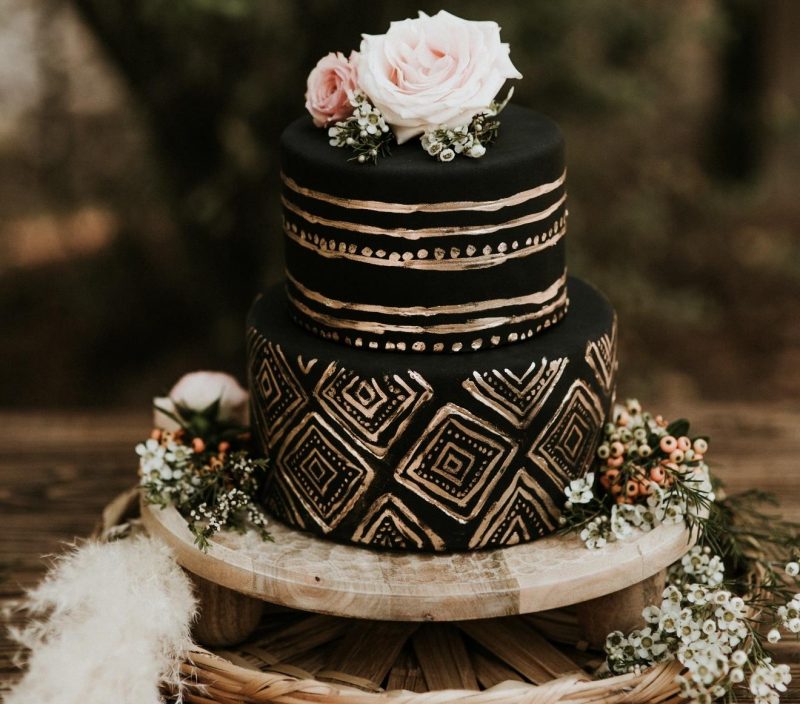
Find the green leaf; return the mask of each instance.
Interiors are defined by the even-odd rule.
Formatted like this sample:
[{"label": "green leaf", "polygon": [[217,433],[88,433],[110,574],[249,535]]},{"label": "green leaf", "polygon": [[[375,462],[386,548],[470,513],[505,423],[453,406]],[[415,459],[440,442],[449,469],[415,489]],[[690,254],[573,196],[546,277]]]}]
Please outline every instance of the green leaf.
[{"label": "green leaf", "polygon": [[669,424],[666,429],[668,434],[674,436],[674,437],[687,436],[689,431],[690,425],[688,419],[677,419]]}]

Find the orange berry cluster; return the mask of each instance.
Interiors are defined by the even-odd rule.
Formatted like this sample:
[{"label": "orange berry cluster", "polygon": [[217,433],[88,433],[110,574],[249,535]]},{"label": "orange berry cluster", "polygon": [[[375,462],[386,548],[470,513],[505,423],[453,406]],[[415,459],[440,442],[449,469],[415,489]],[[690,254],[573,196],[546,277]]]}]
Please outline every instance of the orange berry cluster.
[{"label": "orange berry cluster", "polygon": [[660,416],[653,417],[642,412],[637,401],[629,401],[626,409],[617,412],[613,423],[608,423],[604,430],[604,440],[598,448],[598,479],[601,486],[620,504],[644,503],[657,489],[667,489],[674,484],[676,476],[692,471],[703,459],[708,447],[707,441],[702,438],[691,439],[687,436],[670,434],[667,422]]},{"label": "orange berry cluster", "polygon": [[[203,438],[195,436],[189,441],[188,445],[197,456],[207,452],[211,453],[207,462],[201,469],[208,471],[220,471],[224,466],[227,454],[231,448],[230,442],[222,441],[217,444],[215,452]],[[150,437],[158,442],[163,446],[173,443],[187,445],[187,432],[182,428],[172,431],[155,428],[151,432]]]}]

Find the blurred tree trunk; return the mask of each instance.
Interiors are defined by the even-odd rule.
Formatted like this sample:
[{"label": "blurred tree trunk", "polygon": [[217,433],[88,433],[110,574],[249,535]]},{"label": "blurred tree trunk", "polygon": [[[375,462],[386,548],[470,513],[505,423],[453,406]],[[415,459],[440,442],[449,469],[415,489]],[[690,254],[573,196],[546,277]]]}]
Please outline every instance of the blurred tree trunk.
[{"label": "blurred tree trunk", "polygon": [[[276,140],[282,127],[302,111],[304,75],[322,52],[353,45],[355,28],[341,21],[342,5],[331,0],[312,2],[182,0],[166,3],[155,0],[71,0],[130,88],[148,123],[166,191],[190,266],[176,262],[176,277],[183,276],[192,298],[211,318],[242,315],[266,271],[277,273],[279,262],[266,262],[277,251],[278,231]],[[377,4],[359,1],[347,8],[367,27],[380,13]],[[280,106],[297,105],[297,111],[287,115]]]},{"label": "blurred tree trunk", "polygon": [[709,170],[715,177],[730,181],[747,181],[754,177],[763,162],[765,143],[764,101],[767,77],[765,72],[768,37],[766,32],[771,3],[760,0],[720,0],[720,9],[729,34],[723,45],[720,58],[720,94],[711,123],[710,146],[707,162]]}]

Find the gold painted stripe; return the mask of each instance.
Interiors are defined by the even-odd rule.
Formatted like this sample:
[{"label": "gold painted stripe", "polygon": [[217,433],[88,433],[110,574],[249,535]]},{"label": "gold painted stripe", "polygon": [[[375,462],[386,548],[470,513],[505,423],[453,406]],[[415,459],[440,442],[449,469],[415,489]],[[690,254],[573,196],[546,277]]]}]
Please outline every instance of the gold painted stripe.
[{"label": "gold painted stripe", "polygon": [[463,271],[494,267],[502,264],[508,260],[519,258],[534,254],[557,244],[566,233],[566,225],[553,234],[550,238],[536,245],[524,247],[504,253],[495,253],[487,255],[473,256],[466,255],[458,258],[437,259],[433,257],[422,259],[414,258],[405,260],[401,258],[393,259],[362,255],[345,251],[324,249],[305,239],[297,233],[291,231],[289,227],[284,227],[284,231],[287,237],[307,249],[324,257],[336,259],[340,258],[378,266],[400,267],[424,270],[450,270]]},{"label": "gold painted stripe", "polygon": [[475,211],[489,212],[496,211],[506,207],[517,205],[549,193],[565,183],[566,169],[558,179],[507,197],[485,201],[461,201],[409,204],[369,200],[349,199],[328,194],[301,186],[293,179],[282,172],[281,179],[289,189],[301,195],[349,209],[367,210],[396,213]]},{"label": "gold painted stripe", "polygon": [[288,298],[296,308],[320,325],[341,329],[349,329],[379,335],[389,332],[413,334],[448,334],[478,332],[502,326],[515,324],[547,316],[566,304],[567,298],[566,288],[561,291],[557,300],[546,306],[534,312],[528,314],[511,316],[500,316],[474,319],[464,323],[438,324],[428,326],[388,324],[371,321],[362,321],[341,319],[314,311],[298,300],[287,291]]},{"label": "gold painted stripe", "polygon": [[456,226],[437,228],[421,228],[417,229],[401,228],[386,229],[374,226],[330,219],[315,215],[303,210],[282,196],[281,201],[284,207],[308,222],[334,228],[363,233],[415,240],[423,239],[431,237],[443,237],[459,235],[465,236],[489,234],[506,229],[517,227],[540,221],[550,216],[563,205],[566,199],[565,193],[557,202],[544,210],[497,224],[472,226]]},{"label": "gold painted stripe", "polygon": [[329,308],[392,315],[403,317],[412,316],[429,316],[464,313],[472,311],[490,310],[512,306],[525,305],[541,305],[552,299],[566,283],[566,272],[543,291],[527,295],[504,299],[493,299],[462,304],[454,304],[434,306],[416,306],[402,307],[355,303],[350,303],[330,298],[308,288],[295,279],[287,268],[285,272],[288,279],[305,297]]}]

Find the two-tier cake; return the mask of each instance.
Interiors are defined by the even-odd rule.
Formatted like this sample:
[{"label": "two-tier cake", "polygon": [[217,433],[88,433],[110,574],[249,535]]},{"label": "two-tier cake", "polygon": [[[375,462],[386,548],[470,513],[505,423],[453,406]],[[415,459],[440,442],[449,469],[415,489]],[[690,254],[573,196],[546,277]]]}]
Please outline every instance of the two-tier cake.
[{"label": "two-tier cake", "polygon": [[[615,313],[604,297],[589,285],[566,274],[566,182],[563,137],[556,123],[538,113],[512,105],[498,115],[496,103],[461,128],[437,120],[431,128],[412,124],[419,116],[387,104],[381,90],[404,85],[395,65],[367,97],[351,88],[377,84],[372,67],[391,55],[392,31],[417,53],[417,60],[434,72],[440,48],[421,47],[414,23],[444,19],[457,35],[462,24],[480,26],[484,52],[492,47],[493,23],[470,23],[442,14],[394,24],[377,49],[373,37],[365,37],[360,56],[338,57],[325,75],[323,105],[346,87],[352,118],[323,120],[315,112],[290,124],[281,137],[282,197],[287,282],[260,295],[249,313],[247,334],[254,424],[273,468],[264,499],[268,510],[283,522],[344,542],[406,550],[468,550],[527,542],[556,529],[565,485],[588,469],[613,398],[616,366]],[[401,124],[389,156],[378,158],[388,144],[384,120],[393,115]]]}]

